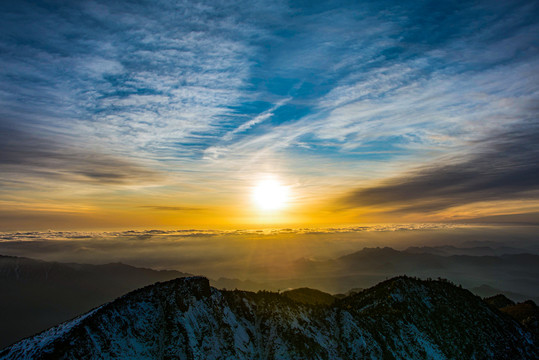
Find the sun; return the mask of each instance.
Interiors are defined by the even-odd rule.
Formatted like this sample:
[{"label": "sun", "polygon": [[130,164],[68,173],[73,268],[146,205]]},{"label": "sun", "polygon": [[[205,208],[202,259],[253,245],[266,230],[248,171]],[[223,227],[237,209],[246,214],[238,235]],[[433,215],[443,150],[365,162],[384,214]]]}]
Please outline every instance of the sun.
[{"label": "sun", "polygon": [[285,207],[289,200],[289,189],[278,181],[274,179],[261,180],[253,189],[252,196],[253,201],[260,210],[267,211],[272,211],[279,210]]}]

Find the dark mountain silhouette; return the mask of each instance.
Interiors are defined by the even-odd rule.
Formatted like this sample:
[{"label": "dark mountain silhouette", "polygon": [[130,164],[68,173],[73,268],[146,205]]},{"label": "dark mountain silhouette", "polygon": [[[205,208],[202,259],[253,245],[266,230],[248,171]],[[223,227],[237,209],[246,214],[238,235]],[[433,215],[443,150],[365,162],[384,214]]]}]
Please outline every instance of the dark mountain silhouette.
[{"label": "dark mountain silhouette", "polygon": [[512,292],[506,291],[483,284],[482,285],[468,289],[475,294],[484,298],[488,298],[493,297],[497,295],[502,295],[507,298],[514,302],[522,302],[531,299],[535,301],[539,301],[539,297],[533,297],[525,295]]},{"label": "dark mountain silhouette", "polygon": [[534,334],[536,343],[539,341],[539,307],[531,299],[520,303],[515,303],[503,295],[500,294],[486,299],[485,300],[488,304],[507,314],[516,320],[533,334]]},{"label": "dark mountain silhouette", "polygon": [[341,299],[354,294],[357,293],[358,293],[364,290],[363,288],[354,288],[352,289],[351,289],[345,293],[341,293],[335,294],[333,296],[339,299]]},{"label": "dark mountain silhouette", "polygon": [[395,359],[538,359],[539,351],[532,335],[519,324],[469,292],[444,281],[423,281],[407,277],[394,278],[326,306],[299,303],[277,293],[266,292],[220,291],[210,287],[207,278],[195,277],[177,279],[139,289],[79,317],[14,344],[0,352],[0,359],[91,359],[105,358],[128,359],[333,359],[358,359],[362,358]]},{"label": "dark mountain silhouette", "polygon": [[504,307],[509,306],[515,305],[515,302],[510,299],[504,295],[503,294],[499,294],[494,296],[486,298],[483,300],[486,302],[490,305],[498,309],[500,309]]},{"label": "dark mountain silhouette", "polygon": [[512,254],[517,254],[528,253],[525,250],[517,248],[505,246],[492,247],[486,246],[464,247],[457,247],[450,245],[445,245],[441,246],[432,246],[410,247],[405,250],[405,252],[412,253],[424,253],[445,256],[459,255],[480,256],[498,256]]},{"label": "dark mountain silhouette", "polygon": [[306,288],[299,288],[282,292],[282,295],[291,299],[297,302],[314,305],[330,305],[335,302],[336,298],[330,294],[321,291],[316,289]]},{"label": "dark mountain silhouette", "polygon": [[159,271],[134,267],[119,263],[101,265],[75,264],[39,261],[20,257],[0,256],[0,348],[8,345],[13,342],[78,315],[106,302],[110,301],[127,292],[159,281],[163,281],[189,275],[176,271]]}]

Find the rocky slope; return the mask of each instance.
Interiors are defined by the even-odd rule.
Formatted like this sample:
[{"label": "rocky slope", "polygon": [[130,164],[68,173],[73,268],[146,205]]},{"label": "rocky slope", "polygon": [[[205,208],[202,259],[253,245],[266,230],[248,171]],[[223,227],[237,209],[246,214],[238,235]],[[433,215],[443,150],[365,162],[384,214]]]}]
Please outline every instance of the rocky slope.
[{"label": "rocky slope", "polygon": [[336,301],[331,305],[311,305],[299,303],[279,294],[267,292],[220,291],[210,287],[207,278],[193,277],[173,280],[139,289],[73,320],[16,343],[0,352],[0,359],[83,359],[309,359],[535,359],[539,357],[539,351],[530,334],[514,320],[500,312],[469,292],[444,281],[422,281],[405,277],[394,278],[361,292]]}]

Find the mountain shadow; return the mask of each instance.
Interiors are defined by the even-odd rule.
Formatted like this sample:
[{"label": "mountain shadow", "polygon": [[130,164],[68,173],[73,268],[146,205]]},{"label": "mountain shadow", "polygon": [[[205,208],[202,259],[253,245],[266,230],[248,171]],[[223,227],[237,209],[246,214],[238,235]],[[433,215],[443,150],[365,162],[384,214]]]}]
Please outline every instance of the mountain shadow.
[{"label": "mountain shadow", "polygon": [[143,286],[188,275],[177,271],[159,271],[134,267],[119,263],[100,265],[49,262],[25,258],[0,255],[0,349],[22,338],[72,318],[93,308]]}]

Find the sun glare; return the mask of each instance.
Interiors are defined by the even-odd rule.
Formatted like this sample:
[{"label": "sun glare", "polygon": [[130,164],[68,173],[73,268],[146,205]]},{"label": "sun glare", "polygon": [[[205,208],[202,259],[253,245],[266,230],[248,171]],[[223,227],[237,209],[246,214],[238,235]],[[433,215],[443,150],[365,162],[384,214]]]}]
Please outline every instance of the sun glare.
[{"label": "sun glare", "polygon": [[289,192],[288,188],[277,181],[273,179],[267,179],[258,183],[253,190],[252,197],[254,202],[259,209],[266,211],[273,211],[281,209],[285,207],[289,199]]}]

